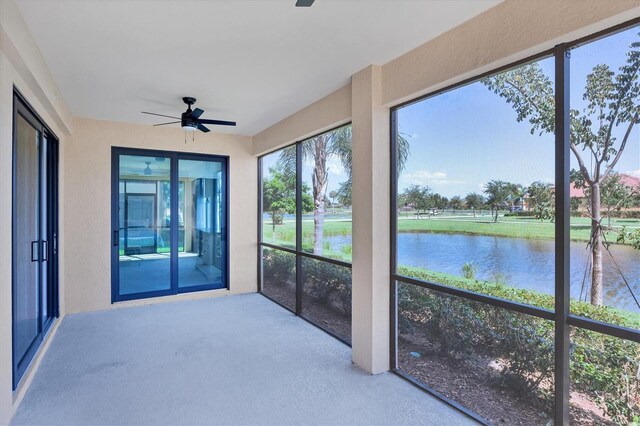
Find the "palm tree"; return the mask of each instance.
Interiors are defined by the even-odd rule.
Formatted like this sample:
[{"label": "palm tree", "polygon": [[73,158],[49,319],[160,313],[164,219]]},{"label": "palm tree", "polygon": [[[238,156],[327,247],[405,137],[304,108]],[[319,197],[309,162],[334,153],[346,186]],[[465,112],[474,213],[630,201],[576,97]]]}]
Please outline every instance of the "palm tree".
[{"label": "palm tree", "polygon": [[[309,139],[301,143],[302,156],[301,160],[304,164],[307,160],[313,160],[312,185],[314,208],[314,237],[313,254],[322,255],[323,249],[323,235],[325,208],[325,203],[328,180],[327,160],[332,157],[337,158],[340,162],[347,176],[346,180],[340,183],[337,193],[341,204],[351,205],[352,172],[351,125],[347,125]],[[398,135],[397,141],[398,153],[398,173],[402,170],[409,154],[409,144],[404,136]],[[292,149],[286,149],[280,152],[279,166],[290,170],[296,171],[296,151]]]}]

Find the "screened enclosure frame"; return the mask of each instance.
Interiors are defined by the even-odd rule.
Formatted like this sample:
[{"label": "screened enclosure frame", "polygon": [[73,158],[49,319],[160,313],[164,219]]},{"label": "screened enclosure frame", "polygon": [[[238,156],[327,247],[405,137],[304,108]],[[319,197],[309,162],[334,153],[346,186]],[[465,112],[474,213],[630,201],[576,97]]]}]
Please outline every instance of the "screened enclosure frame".
[{"label": "screened enclosure frame", "polygon": [[[351,121],[349,121],[290,144],[272,151],[263,154],[258,157],[258,228],[257,232],[258,240],[257,265],[258,279],[258,291],[265,297],[332,336],[341,342],[351,347],[352,344],[329,329],[305,317],[303,313],[303,284],[302,262],[303,258],[324,262],[352,270],[352,263],[317,255],[304,251],[302,247],[302,217],[303,213],[302,200],[302,144],[318,136],[334,131],[343,127],[351,125]],[[295,248],[287,247],[269,243],[263,241],[263,158],[274,153],[293,146],[296,148],[296,208],[295,219],[296,237]],[[263,248],[278,250],[295,255],[295,309],[293,310],[263,292],[264,281],[263,276],[263,259],[262,252]]]},{"label": "screened enclosure frame", "polygon": [[[569,242],[570,218],[569,176],[570,164],[569,75],[571,49],[640,24],[640,17],[621,24],[571,42],[561,44],[532,56],[476,76],[428,94],[392,107],[390,111],[391,186],[390,199],[390,246],[391,250],[390,265],[391,276],[390,283],[390,369],[413,384],[439,398],[475,420],[486,424],[487,420],[459,403],[449,398],[398,368],[398,283],[421,287],[441,294],[450,295],[554,322],[555,363],[554,374],[554,420],[557,425],[569,423],[569,405],[570,385],[569,372],[570,350],[570,327],[576,327],[618,338],[640,343],[640,331],[579,316],[570,312]],[[540,59],[553,57],[555,64],[555,188],[560,190],[555,190],[555,310],[545,309],[437,283],[409,277],[398,273],[397,257],[398,181],[397,148],[398,126],[398,110],[404,107],[475,82],[481,79]]]}]

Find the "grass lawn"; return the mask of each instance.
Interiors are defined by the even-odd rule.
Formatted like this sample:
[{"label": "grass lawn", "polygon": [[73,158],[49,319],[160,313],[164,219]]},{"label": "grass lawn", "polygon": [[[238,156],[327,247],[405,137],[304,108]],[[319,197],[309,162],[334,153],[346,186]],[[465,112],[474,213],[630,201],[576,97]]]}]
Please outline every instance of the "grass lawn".
[{"label": "grass lawn", "polygon": [[[415,215],[403,215],[398,219],[398,232],[424,232],[496,236],[518,238],[550,240],[554,240],[554,223],[547,221],[540,221],[534,218],[526,217],[501,217],[497,223],[493,223],[489,215],[474,217],[470,215],[438,216],[429,218],[415,219]],[[265,221],[263,228],[263,241],[269,243],[291,247],[295,247],[295,224],[292,220],[276,226],[274,234],[270,222]],[[324,236],[351,235],[351,220],[331,220],[331,215],[325,215]],[[574,241],[589,241],[591,229],[589,218],[571,218],[571,229],[570,238]],[[623,225],[630,229],[640,227],[640,219],[612,219],[611,223],[613,230],[605,232],[608,242],[616,243],[617,231]],[[313,243],[313,222],[306,219],[303,223],[303,247],[311,250]]]}]

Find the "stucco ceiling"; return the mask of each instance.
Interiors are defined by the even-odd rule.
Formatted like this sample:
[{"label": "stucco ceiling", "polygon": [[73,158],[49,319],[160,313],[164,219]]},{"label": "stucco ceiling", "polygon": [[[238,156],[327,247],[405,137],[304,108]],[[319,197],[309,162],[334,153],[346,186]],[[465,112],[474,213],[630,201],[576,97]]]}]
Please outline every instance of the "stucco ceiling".
[{"label": "stucco ceiling", "polygon": [[206,111],[202,117],[238,121],[237,128],[210,127],[216,132],[253,135],[348,83],[351,75],[370,64],[383,64],[499,3],[493,0],[317,0],[311,8],[295,8],[295,0],[175,1],[35,0],[17,0],[17,4],[59,87],[62,96],[75,116],[117,121],[150,124],[164,121],[139,113],[143,110],[178,116],[185,108],[181,96],[193,96],[199,99],[196,105]]}]

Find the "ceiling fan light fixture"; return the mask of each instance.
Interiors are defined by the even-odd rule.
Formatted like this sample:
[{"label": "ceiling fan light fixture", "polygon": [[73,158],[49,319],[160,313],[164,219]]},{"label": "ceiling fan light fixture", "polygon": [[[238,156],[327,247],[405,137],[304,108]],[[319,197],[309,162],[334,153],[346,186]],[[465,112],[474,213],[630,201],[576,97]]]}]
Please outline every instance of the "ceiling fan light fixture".
[{"label": "ceiling fan light fixture", "polygon": [[182,129],[184,129],[186,131],[193,131],[197,130],[197,124],[193,122],[183,122],[182,125]]}]

